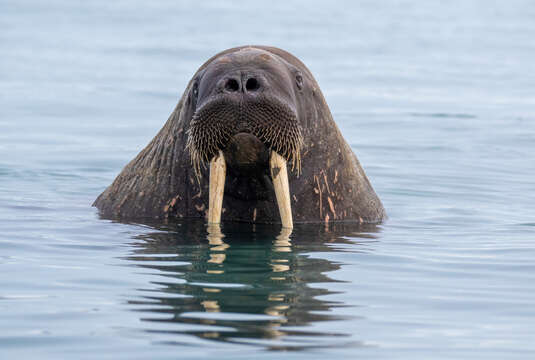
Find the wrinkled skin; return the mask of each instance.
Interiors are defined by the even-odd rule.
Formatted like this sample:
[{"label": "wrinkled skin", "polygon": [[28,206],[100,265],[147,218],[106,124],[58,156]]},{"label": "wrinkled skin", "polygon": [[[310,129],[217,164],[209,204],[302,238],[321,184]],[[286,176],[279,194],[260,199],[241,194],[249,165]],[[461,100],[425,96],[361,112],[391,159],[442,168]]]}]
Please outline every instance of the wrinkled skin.
[{"label": "wrinkled skin", "polygon": [[102,216],[110,218],[160,218],[205,217],[208,205],[208,173],[206,165],[219,150],[223,151],[227,165],[227,174],[224,191],[222,221],[238,221],[264,223],[279,223],[280,219],[268,165],[270,151],[275,151],[287,159],[288,164],[293,222],[317,222],[350,221],[376,223],[385,218],[384,209],[355,156],[336,126],[319,88],[309,71],[297,58],[282,50],[270,47],[255,46],[229,49],[208,60],[194,75],[176,108],[163,128],[143,151],[125,167],[110,187],[103,192],[94,203],[100,210]]}]

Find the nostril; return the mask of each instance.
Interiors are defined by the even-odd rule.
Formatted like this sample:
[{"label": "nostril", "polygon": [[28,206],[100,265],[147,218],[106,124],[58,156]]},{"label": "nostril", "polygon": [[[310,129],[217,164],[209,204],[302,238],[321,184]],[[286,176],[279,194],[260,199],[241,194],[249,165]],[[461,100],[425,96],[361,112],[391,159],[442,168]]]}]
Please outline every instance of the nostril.
[{"label": "nostril", "polygon": [[239,84],[237,80],[233,79],[228,79],[225,85],[225,89],[228,91],[233,92],[235,92],[239,90]]},{"label": "nostril", "polygon": [[246,83],[246,90],[249,91],[257,91],[260,86],[258,81],[254,78],[249,78]]}]

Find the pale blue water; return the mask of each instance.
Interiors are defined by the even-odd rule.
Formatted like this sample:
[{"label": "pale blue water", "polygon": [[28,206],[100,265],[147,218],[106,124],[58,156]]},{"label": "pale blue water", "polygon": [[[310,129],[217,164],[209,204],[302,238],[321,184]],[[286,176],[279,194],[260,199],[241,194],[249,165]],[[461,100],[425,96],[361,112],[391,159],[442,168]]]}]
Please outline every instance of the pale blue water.
[{"label": "pale blue water", "polygon": [[[1,1],[0,6],[0,358],[152,359],[199,358],[238,359],[322,359],[326,358],[443,359],[533,359],[535,355],[535,3],[531,1],[403,1],[321,2],[299,1],[267,2],[165,1]],[[366,229],[301,226],[292,234],[290,244],[277,240],[278,228],[224,224],[224,245],[207,238],[203,223],[171,224],[165,227],[114,223],[100,219],[90,204],[163,125],[195,70],[210,56],[228,47],[250,43],[274,45],[294,53],[307,64],[319,82],[339,126],[362,163],[391,218],[379,227]]]}]

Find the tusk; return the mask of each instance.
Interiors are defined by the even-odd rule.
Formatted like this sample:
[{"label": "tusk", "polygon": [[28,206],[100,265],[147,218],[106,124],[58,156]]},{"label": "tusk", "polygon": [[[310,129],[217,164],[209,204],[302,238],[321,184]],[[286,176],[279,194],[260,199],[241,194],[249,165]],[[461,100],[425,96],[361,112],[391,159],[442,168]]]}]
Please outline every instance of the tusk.
[{"label": "tusk", "polygon": [[221,219],[221,214],[224,190],[226,171],[226,165],[223,153],[220,149],[218,156],[217,154],[211,161],[210,164],[209,193],[208,223],[213,224],[219,224]]},{"label": "tusk", "polygon": [[270,167],[272,179],[274,187],[282,225],[285,228],[293,229],[293,224],[291,207],[289,186],[287,168],[287,161],[280,155],[274,151],[272,151],[270,159]]}]

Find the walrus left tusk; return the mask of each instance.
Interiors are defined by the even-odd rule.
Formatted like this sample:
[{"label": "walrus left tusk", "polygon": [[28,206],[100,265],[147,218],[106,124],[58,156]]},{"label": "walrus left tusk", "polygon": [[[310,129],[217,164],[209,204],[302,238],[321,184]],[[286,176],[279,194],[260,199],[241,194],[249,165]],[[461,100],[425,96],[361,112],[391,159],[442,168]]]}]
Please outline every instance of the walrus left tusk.
[{"label": "walrus left tusk", "polygon": [[222,151],[220,150],[218,155],[215,156],[210,162],[209,194],[208,223],[213,224],[219,224],[221,219],[221,214],[224,190],[226,171],[226,162]]},{"label": "walrus left tusk", "polygon": [[280,155],[274,151],[272,151],[270,159],[270,167],[272,179],[274,187],[282,225],[285,228],[293,229],[293,224],[291,208],[289,185],[287,170],[287,161]]}]

